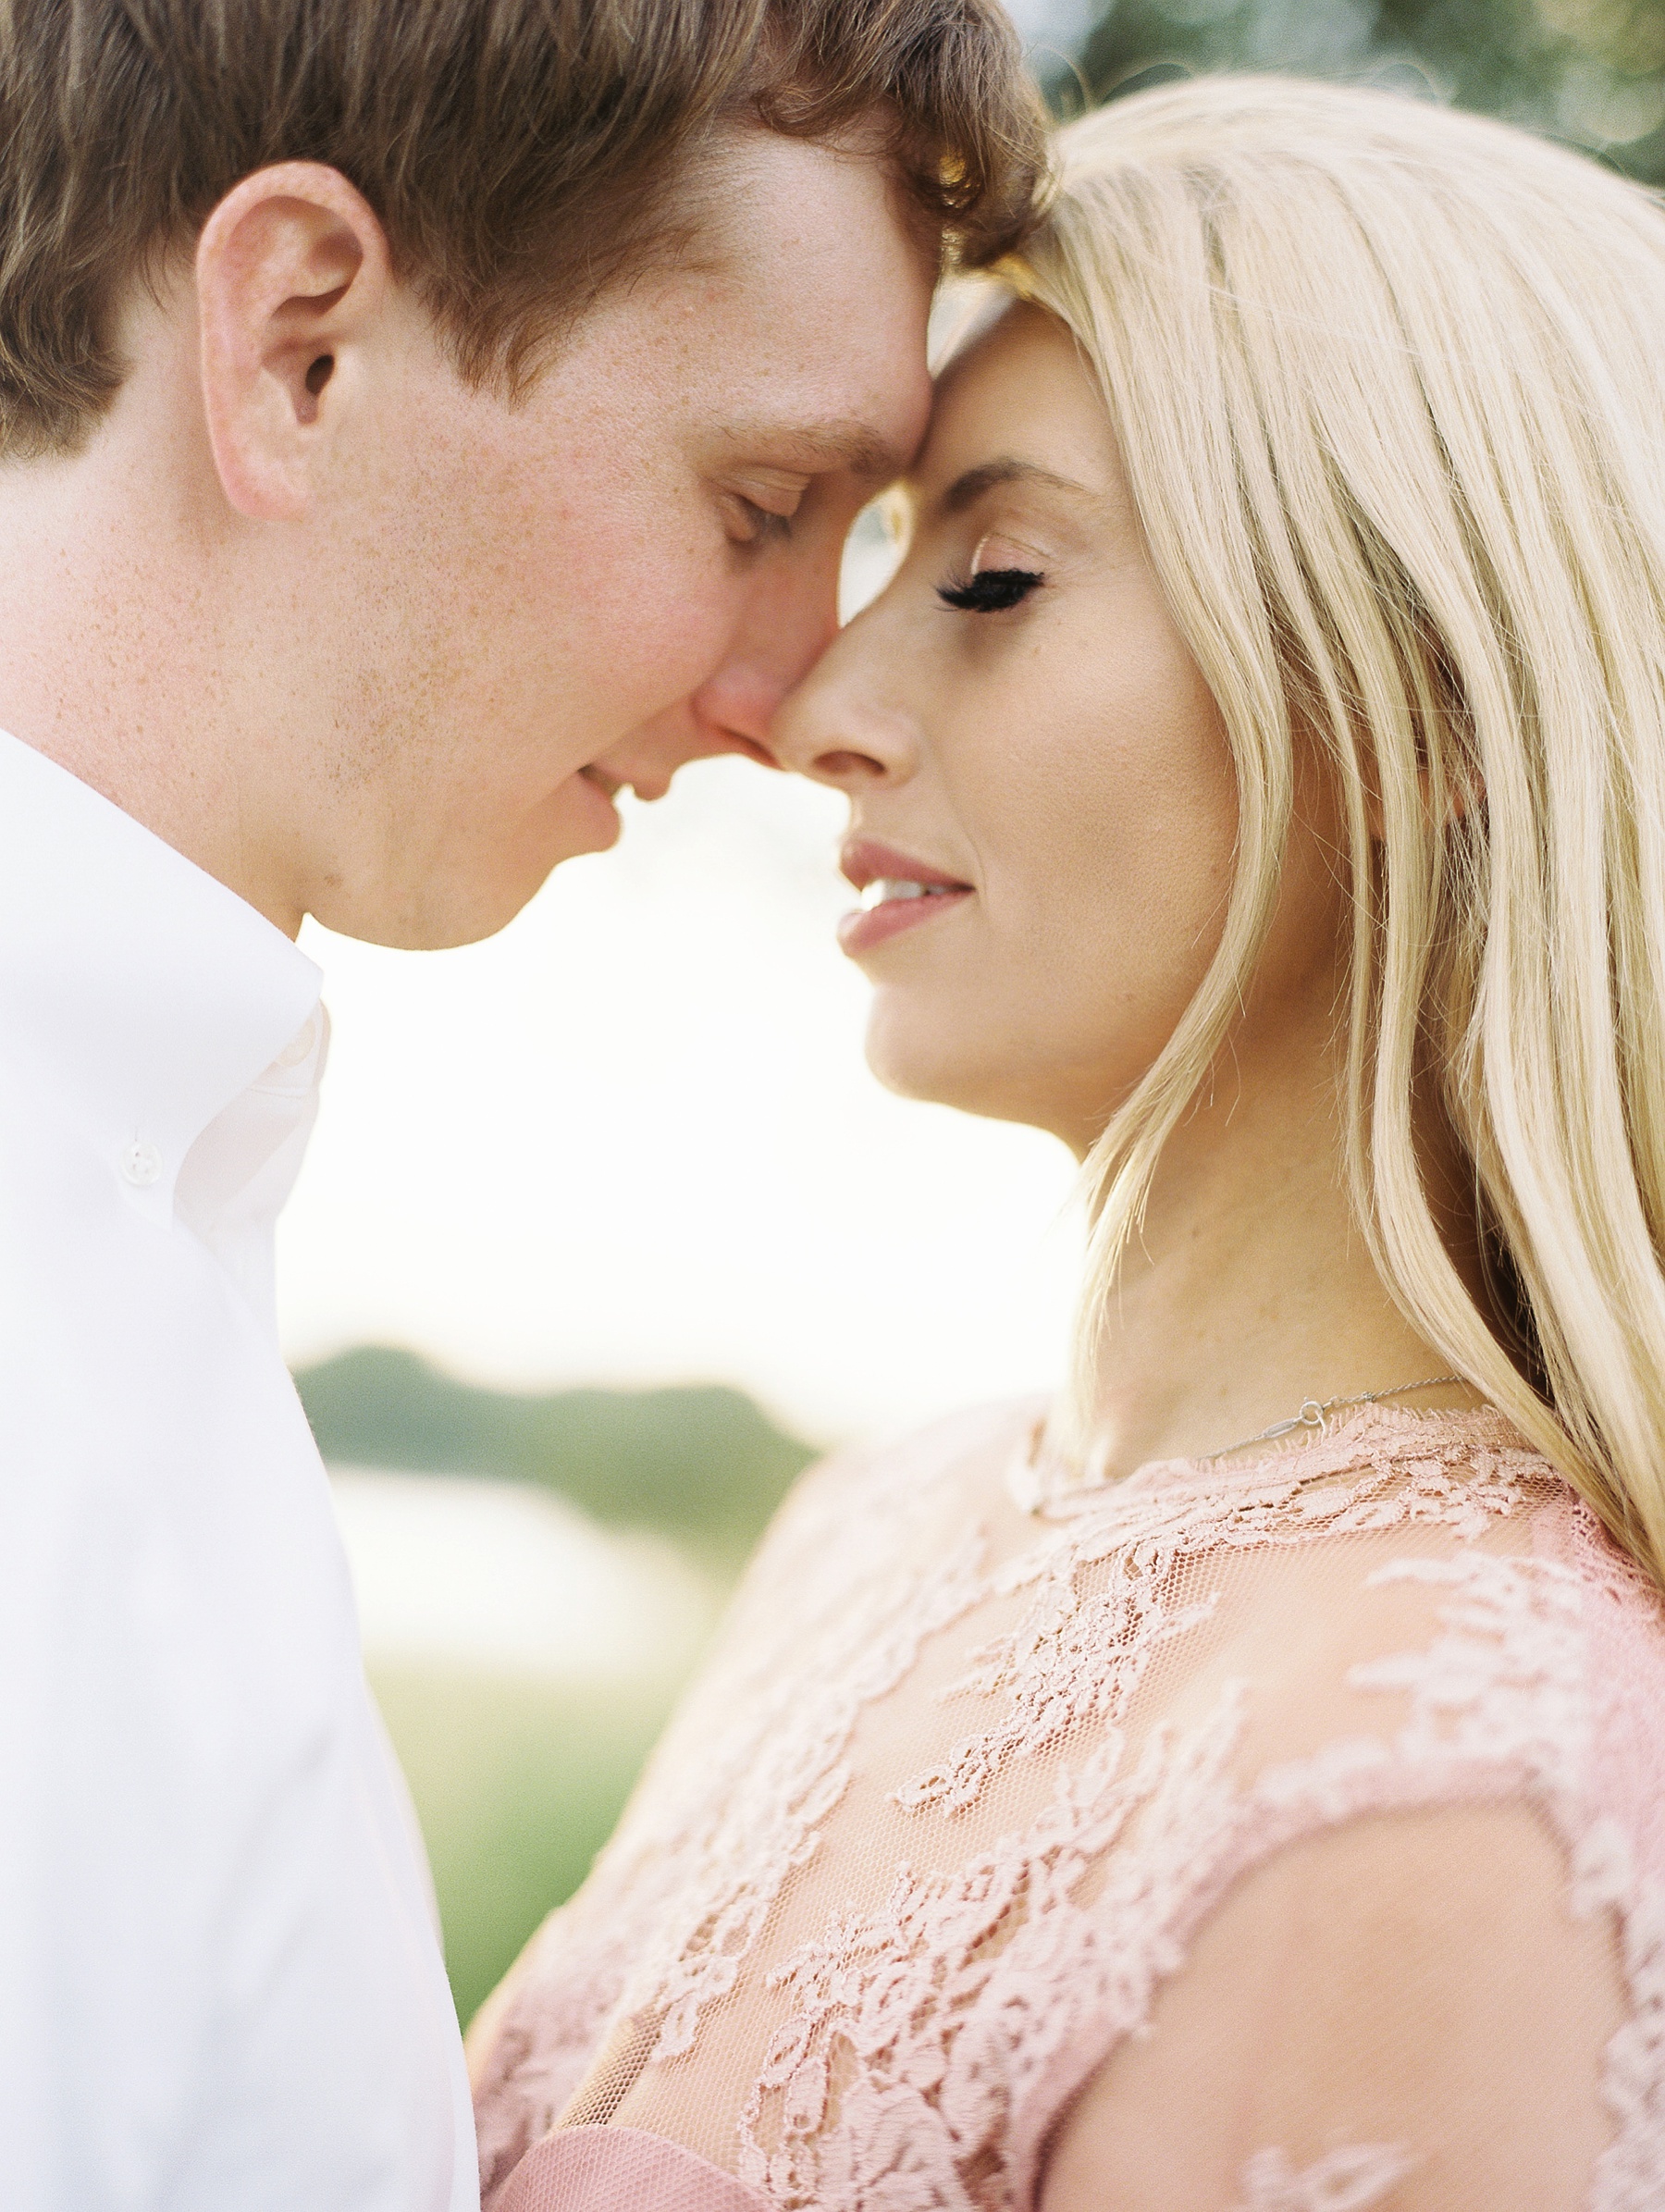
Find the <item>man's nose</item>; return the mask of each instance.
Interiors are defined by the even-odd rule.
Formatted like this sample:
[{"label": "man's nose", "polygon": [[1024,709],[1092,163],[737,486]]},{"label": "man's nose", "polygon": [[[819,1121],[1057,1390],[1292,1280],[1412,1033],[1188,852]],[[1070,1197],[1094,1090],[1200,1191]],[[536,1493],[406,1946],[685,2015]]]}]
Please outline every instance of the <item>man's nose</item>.
[{"label": "man's nose", "polygon": [[817,661],[837,633],[838,559],[834,557],[794,565],[757,596],[719,666],[688,698],[642,726],[604,756],[598,765],[646,800],[663,797],[679,769],[694,760],[736,753],[771,767],[777,765],[767,735],[783,702]]},{"label": "man's nose", "polygon": [[638,798],[651,801],[666,795],[677,772],[692,761],[736,752],[772,768],[777,764],[762,748],[709,726],[695,716],[686,701],[641,726],[603,756],[598,765],[611,778],[631,787]]},{"label": "man's nose", "polygon": [[760,595],[725,661],[694,694],[689,703],[693,720],[715,741],[712,749],[744,750],[769,759],[769,732],[784,700],[814,666],[837,634],[839,560],[836,554],[818,560],[812,567],[783,572],[773,589]]}]

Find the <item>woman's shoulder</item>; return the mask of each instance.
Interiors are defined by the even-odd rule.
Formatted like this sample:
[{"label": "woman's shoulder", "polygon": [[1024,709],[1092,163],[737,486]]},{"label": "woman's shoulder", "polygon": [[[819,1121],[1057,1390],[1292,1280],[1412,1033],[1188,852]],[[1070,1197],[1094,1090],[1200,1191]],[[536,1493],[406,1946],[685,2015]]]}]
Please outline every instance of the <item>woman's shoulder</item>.
[{"label": "woman's shoulder", "polygon": [[[1639,2045],[1650,1999],[1623,1971],[1624,1929],[1582,1906],[1560,1841],[1523,1801],[1401,1809],[1316,1830],[1249,1868],[1190,1939],[1183,1968],[1157,1986],[1138,2034],[1122,2041],[1061,2119],[1040,2197],[1042,2212],[1094,2212],[1107,2202],[1167,2212],[1210,2203],[1242,2212],[1335,2204],[1415,2212],[1516,2212],[1526,2204],[1568,2212],[1580,2204],[1632,2212],[1658,2204],[1661,2066]],[[1170,2115],[1183,2109],[1190,2123],[1176,2138]]]},{"label": "woman's shoulder", "polygon": [[1046,1415],[1051,1402],[1044,1394],[1034,1393],[1000,1398],[958,1408],[920,1424],[883,1431],[832,1452],[808,1472],[802,1483],[857,1484],[864,1480],[882,1487],[904,1473],[923,1480],[941,1478],[975,1467],[991,1465],[1003,1472],[1013,1453],[1025,1444]]},{"label": "woman's shoulder", "polygon": [[[1169,1514],[1168,1541],[1217,1613],[1263,1710],[1268,1763],[1333,1734],[1344,1763],[1366,1730],[1404,1767],[1445,1768],[1453,1783],[1479,1764],[1508,1762],[1545,1805],[1592,1819],[1616,1790],[1630,1797],[1631,1823],[1658,1834],[1657,1868],[1665,1879],[1665,1601],[1653,1579],[1625,1554],[1567,1481],[1498,1414],[1413,1415],[1376,1409],[1326,1444],[1209,1481],[1181,1469],[1150,1471],[1149,1501]],[[1647,1777],[1640,1793],[1625,1790],[1625,1775]]]},{"label": "woman's shoulder", "polygon": [[765,1553],[851,1526],[857,1519],[906,1508],[953,1513],[975,1508],[984,1495],[1000,1495],[1006,1471],[1045,1415],[1048,1401],[1038,1394],[988,1402],[955,1411],[923,1424],[852,1441],[831,1452],[808,1467],[787,1494],[764,1541]]},{"label": "woman's shoulder", "polygon": [[917,1604],[945,1601],[949,1591],[968,1592],[986,1565],[986,1528],[1005,1498],[1005,1474],[1045,1409],[1044,1400],[1025,1397],[960,1410],[908,1430],[847,1443],[808,1467],[789,1490],[745,1570],[701,1679],[701,1691],[729,1680],[731,1670],[776,1664],[789,1623],[794,1642],[816,1624],[864,1620],[879,1637],[887,1624]]},{"label": "woman's shoulder", "polygon": [[[1612,2207],[1665,2203],[1665,2055],[1656,2024],[1665,1995],[1665,1613],[1659,1592],[1551,1467],[1495,1417],[1372,1421],[1314,1453],[1219,1479],[1175,1466],[1142,1486],[1171,1517],[1140,1539],[1163,1637],[1183,1617],[1196,1625],[1150,1654],[1143,1684],[1164,1725],[1196,1736],[1171,1824],[1148,1839],[1151,1883],[1185,1868],[1164,1928],[1184,1967],[1156,1991],[1141,2029],[1095,2075],[1059,2135],[1043,2197],[1046,2212],[1116,2201],[1168,2204],[1390,2203],[1410,2211],[1585,2201],[1585,2180],[1598,2170]],[[1177,2160],[1161,2117],[1186,2100],[1204,2117]]]}]

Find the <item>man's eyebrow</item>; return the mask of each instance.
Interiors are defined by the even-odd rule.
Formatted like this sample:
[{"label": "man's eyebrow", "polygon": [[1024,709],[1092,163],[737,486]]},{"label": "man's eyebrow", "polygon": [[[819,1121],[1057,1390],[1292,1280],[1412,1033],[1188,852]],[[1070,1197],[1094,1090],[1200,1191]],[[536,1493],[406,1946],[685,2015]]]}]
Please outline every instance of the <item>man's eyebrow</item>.
[{"label": "man's eyebrow", "polygon": [[940,510],[947,517],[964,513],[989,490],[1004,484],[1018,482],[1090,498],[1093,496],[1085,486],[1032,463],[1010,457],[994,460],[965,472],[952,483],[941,498]]},{"label": "man's eyebrow", "polygon": [[836,422],[810,425],[788,421],[730,425],[724,436],[735,445],[769,448],[790,465],[801,464],[808,474],[839,468],[877,487],[891,483],[902,474],[910,456],[897,451],[877,430],[857,422]]}]

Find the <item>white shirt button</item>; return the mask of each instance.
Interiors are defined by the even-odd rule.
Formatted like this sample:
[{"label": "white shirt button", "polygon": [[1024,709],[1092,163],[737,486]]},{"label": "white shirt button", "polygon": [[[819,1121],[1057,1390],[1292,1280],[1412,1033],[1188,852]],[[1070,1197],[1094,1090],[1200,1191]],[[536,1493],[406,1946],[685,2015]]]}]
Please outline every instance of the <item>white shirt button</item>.
[{"label": "white shirt button", "polygon": [[154,1184],[161,1176],[163,1166],[162,1156],[155,1145],[142,1140],[137,1140],[127,1147],[121,1156],[122,1174],[129,1184],[137,1187],[145,1187]]},{"label": "white shirt button", "polygon": [[299,1066],[313,1053],[317,1038],[317,1017],[310,1017],[288,1045],[278,1054],[276,1065],[288,1069]]}]

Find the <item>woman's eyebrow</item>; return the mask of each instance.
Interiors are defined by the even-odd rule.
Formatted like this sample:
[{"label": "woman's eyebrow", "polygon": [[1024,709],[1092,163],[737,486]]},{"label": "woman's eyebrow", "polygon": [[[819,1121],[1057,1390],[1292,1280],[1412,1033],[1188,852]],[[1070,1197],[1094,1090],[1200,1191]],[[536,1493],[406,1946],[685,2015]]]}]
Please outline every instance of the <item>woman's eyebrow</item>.
[{"label": "woman's eyebrow", "polygon": [[945,517],[964,513],[992,488],[1013,482],[1030,484],[1086,498],[1094,496],[1086,487],[1039,465],[1012,457],[1003,457],[966,471],[952,483],[941,499],[940,511]]}]

